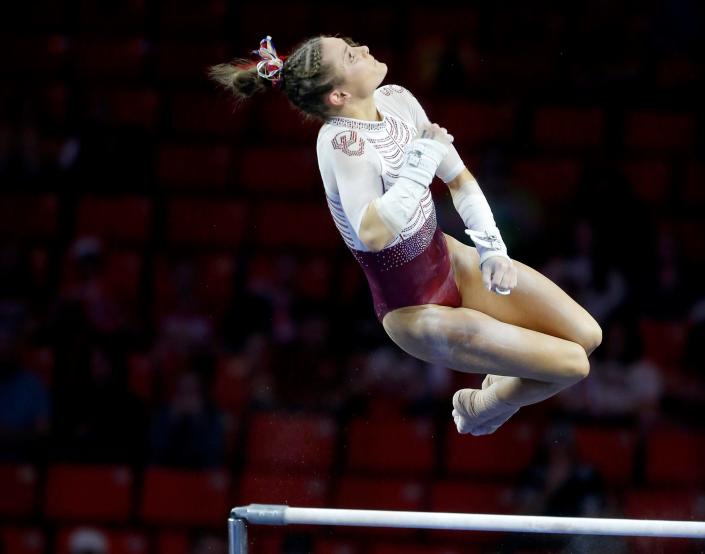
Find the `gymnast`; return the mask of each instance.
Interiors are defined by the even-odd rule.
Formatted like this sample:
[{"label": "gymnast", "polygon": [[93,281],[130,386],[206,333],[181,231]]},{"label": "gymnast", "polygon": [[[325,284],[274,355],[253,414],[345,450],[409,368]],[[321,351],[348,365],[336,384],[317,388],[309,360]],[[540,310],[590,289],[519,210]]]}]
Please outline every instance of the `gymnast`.
[{"label": "gymnast", "polygon": [[[297,109],[322,122],[317,141],[317,158],[329,208],[340,235],[365,272],[371,291],[376,315],[391,340],[411,356],[463,372],[487,374],[480,389],[460,389],[452,396],[452,413],[458,432],[479,435],[491,434],[522,406],[539,402],[585,378],[589,372],[588,355],[601,343],[601,328],[590,314],[545,276],[509,256],[483,192],[453,146],[453,138],[444,127],[431,123],[416,98],[405,88],[395,85],[380,86],[387,74],[387,65],[375,59],[366,46],[334,36],[317,36],[302,43],[287,56],[278,56],[269,36],[261,41],[257,61],[238,60],[209,67],[209,76],[241,100],[268,89],[280,89]],[[446,183],[475,249],[443,233],[437,226],[435,209],[429,188],[435,175]]]}]

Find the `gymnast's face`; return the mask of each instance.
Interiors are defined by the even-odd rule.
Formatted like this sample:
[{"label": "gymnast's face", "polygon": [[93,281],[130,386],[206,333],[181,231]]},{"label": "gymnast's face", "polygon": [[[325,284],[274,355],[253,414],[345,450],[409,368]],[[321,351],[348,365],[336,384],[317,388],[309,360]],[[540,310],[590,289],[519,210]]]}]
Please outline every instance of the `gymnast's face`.
[{"label": "gymnast's face", "polygon": [[378,61],[371,55],[367,46],[351,46],[345,40],[335,37],[323,37],[321,41],[322,61],[334,69],[340,81],[339,85],[335,87],[334,92],[338,91],[341,95],[340,100],[330,99],[335,106],[337,101],[346,101],[364,99],[372,95],[375,89],[379,87],[387,72],[387,65]]}]

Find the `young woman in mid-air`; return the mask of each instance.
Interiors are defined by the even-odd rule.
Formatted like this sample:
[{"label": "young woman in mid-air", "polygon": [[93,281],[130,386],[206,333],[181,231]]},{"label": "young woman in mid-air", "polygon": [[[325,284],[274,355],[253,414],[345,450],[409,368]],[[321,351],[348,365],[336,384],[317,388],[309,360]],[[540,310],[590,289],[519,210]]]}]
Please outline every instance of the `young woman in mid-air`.
[{"label": "young woman in mid-air", "polygon": [[[317,141],[318,162],[330,211],[342,238],[364,270],[371,290],[376,314],[390,338],[411,356],[461,371],[487,374],[480,389],[462,389],[454,393],[452,414],[459,432],[480,435],[492,433],[522,406],[538,402],[587,377],[589,370],[588,356],[601,342],[601,328],[591,316],[553,282],[523,263],[510,259],[489,206],[475,178],[463,164],[446,129],[431,123],[413,94],[398,85],[381,86],[388,67],[373,57],[368,48],[346,39],[321,35],[307,40],[286,57],[279,58],[268,37],[261,41],[258,62],[237,61],[210,67],[210,76],[241,99],[272,88],[281,90],[297,108],[323,122]],[[461,243],[439,230],[429,187],[435,174],[446,183],[476,248]]]}]

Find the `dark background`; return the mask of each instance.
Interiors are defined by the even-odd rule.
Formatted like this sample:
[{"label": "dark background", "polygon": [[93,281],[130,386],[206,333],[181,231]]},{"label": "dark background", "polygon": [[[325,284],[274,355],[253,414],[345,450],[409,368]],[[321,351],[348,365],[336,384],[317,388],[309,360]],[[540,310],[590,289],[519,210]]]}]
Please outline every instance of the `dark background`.
[{"label": "dark background", "polygon": [[[694,0],[630,2],[532,2],[308,5],[169,0],[4,2],[0,17],[0,553],[223,553],[228,508],[250,502],[420,510],[705,520],[705,293],[705,185],[703,108],[703,6]],[[482,438],[457,435],[450,416],[452,394],[460,386],[479,386],[480,378],[417,362],[395,348],[375,319],[364,276],[338,236],[326,207],[315,156],[316,125],[305,122],[275,93],[238,106],[204,77],[208,65],[246,56],[269,33],[281,55],[317,33],[349,35],[390,66],[386,83],[402,84],[418,97],[432,121],[444,125],[487,196],[512,256],[551,277],[596,317],[605,332],[587,380],[549,401],[523,409],[494,435]],[[254,528],[254,551],[321,554],[475,552],[703,552],[703,541],[516,536],[486,534]],[[462,225],[441,182],[433,186],[441,227],[463,241]]]}]

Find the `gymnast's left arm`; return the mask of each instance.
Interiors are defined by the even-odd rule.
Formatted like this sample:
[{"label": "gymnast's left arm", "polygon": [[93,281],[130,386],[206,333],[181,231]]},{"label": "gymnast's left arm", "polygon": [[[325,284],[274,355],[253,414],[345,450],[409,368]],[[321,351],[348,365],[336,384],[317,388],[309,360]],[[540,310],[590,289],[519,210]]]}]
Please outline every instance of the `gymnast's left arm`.
[{"label": "gymnast's left arm", "polygon": [[451,193],[454,205],[467,228],[465,232],[470,236],[474,243],[480,256],[480,263],[485,287],[500,294],[508,295],[517,284],[517,271],[507,253],[507,248],[495,223],[491,209],[477,181],[467,168],[463,167],[459,174],[446,183]]},{"label": "gymnast's left arm", "polygon": [[[449,188],[456,208],[467,228],[465,232],[471,237],[480,255],[480,262],[485,288],[507,296],[517,284],[517,274],[516,269],[507,254],[507,250],[498,228],[495,223],[491,209],[477,181],[466,167],[453,144],[450,144],[446,155],[437,168],[436,176],[445,182]],[[404,89],[411,118],[419,129],[431,123],[423,108],[410,91]]]}]

